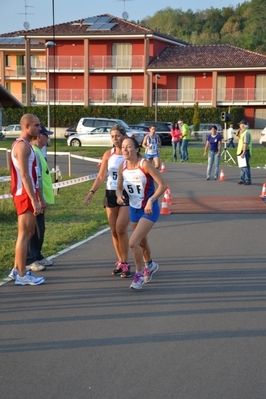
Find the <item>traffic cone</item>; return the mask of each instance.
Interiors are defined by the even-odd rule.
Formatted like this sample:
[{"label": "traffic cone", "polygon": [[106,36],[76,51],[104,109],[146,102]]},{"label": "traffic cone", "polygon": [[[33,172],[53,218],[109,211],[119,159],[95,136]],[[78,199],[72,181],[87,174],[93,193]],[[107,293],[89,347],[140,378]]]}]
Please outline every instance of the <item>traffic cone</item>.
[{"label": "traffic cone", "polygon": [[170,205],[171,203],[171,199],[169,195],[168,190],[166,189],[164,194],[164,198],[167,204]]},{"label": "traffic cone", "polygon": [[219,181],[226,181],[225,175],[223,169],[221,169]]},{"label": "traffic cone", "polygon": [[260,196],[261,199],[265,202],[266,202],[266,183],[264,183],[262,188],[262,192]]},{"label": "traffic cone", "polygon": [[171,213],[168,208],[167,202],[166,201],[164,197],[163,198],[161,205],[161,209],[160,214],[163,215],[170,215]]},{"label": "traffic cone", "polygon": [[162,163],[160,172],[163,173],[167,172],[166,171],[165,165],[163,161]]},{"label": "traffic cone", "polygon": [[173,199],[173,197],[170,190],[170,186],[168,184],[167,189],[168,193],[171,200]]}]

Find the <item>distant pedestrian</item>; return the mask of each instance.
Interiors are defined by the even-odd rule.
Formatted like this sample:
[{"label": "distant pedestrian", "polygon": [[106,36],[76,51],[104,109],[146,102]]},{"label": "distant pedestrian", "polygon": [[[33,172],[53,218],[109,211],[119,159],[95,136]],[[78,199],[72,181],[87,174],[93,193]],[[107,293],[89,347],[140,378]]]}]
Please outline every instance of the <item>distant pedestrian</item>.
[{"label": "distant pedestrian", "polygon": [[[140,150],[138,142],[133,138],[126,138],[122,144],[122,152],[125,160],[119,167],[119,175],[117,189],[116,191],[118,204],[122,205],[125,200],[123,192],[123,187],[129,196],[130,210],[130,219],[133,230],[133,232],[129,240],[129,245],[133,254],[136,270],[133,281],[129,287],[137,290],[142,288],[143,284],[150,282],[152,276],[159,268],[158,264],[153,261],[151,255],[151,250],[148,243],[147,234],[158,219],[160,214],[160,208],[158,202],[159,197],[163,194],[167,187],[160,172],[148,161],[142,158],[140,154]],[[154,181],[157,185],[157,188],[154,187]],[[143,270],[143,261],[144,259],[145,265]]]},{"label": "distant pedestrian", "polygon": [[182,157],[181,162],[184,162],[189,160],[188,150],[188,146],[190,139],[191,134],[189,126],[186,124],[185,124],[183,120],[179,120],[178,123],[179,127],[180,125],[182,142],[181,151],[181,155]]},{"label": "distant pedestrian", "polygon": [[[177,159],[177,146],[180,145],[181,135],[181,133],[177,122],[173,122],[173,124],[171,129],[171,133],[172,141],[171,139],[172,144],[173,154],[173,159],[176,163]],[[179,148],[179,155],[180,153],[180,146]]]},{"label": "distant pedestrian", "polygon": [[252,140],[251,133],[249,129],[249,125],[247,121],[245,120],[241,120],[238,125],[239,125],[238,137],[239,139],[237,150],[237,154],[240,158],[245,159],[245,166],[240,167],[240,180],[237,184],[244,185],[251,185],[251,178],[250,163],[250,158],[252,154]]},{"label": "distant pedestrian", "polygon": [[214,179],[216,180],[218,179],[219,171],[219,166],[221,150],[221,143],[222,139],[221,135],[217,133],[217,128],[214,124],[211,128],[211,133],[207,138],[204,150],[204,158],[206,155],[208,149],[208,158],[207,175],[207,179],[205,180],[210,180],[210,177],[213,165],[214,163]]},{"label": "distant pedestrian", "polygon": [[234,141],[234,134],[233,123],[230,123],[229,127],[227,131],[227,136],[228,142],[227,147],[228,149],[231,145],[234,149],[235,147],[235,145],[233,141]]},{"label": "distant pedestrian", "polygon": [[161,141],[160,137],[156,132],[156,127],[155,125],[151,125],[149,129],[149,133],[145,136],[143,140],[142,147],[145,148],[145,158],[150,162],[154,161],[154,164],[155,168],[159,169],[160,167],[160,158]]}]

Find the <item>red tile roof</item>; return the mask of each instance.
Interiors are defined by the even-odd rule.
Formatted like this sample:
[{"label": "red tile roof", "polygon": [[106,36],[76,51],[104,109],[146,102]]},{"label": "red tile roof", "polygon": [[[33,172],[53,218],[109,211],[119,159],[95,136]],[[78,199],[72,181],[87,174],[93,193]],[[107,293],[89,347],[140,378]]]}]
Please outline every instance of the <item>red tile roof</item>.
[{"label": "red tile roof", "polygon": [[157,57],[150,62],[149,68],[167,68],[171,69],[175,68],[226,68],[233,68],[240,67],[238,68],[257,67],[266,67],[266,55],[264,55],[225,44],[227,45],[201,45],[173,46],[165,48]]}]

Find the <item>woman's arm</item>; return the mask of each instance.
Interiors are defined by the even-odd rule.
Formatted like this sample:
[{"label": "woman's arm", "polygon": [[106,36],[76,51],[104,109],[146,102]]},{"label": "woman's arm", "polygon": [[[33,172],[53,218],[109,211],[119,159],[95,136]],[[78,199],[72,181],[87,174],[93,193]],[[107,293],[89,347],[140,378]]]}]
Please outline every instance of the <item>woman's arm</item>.
[{"label": "woman's arm", "polygon": [[108,170],[108,161],[110,157],[111,150],[109,150],[105,152],[103,156],[102,161],[99,172],[90,190],[84,199],[84,203],[85,205],[89,203],[91,200],[96,191],[98,190],[104,181],[106,177]]}]

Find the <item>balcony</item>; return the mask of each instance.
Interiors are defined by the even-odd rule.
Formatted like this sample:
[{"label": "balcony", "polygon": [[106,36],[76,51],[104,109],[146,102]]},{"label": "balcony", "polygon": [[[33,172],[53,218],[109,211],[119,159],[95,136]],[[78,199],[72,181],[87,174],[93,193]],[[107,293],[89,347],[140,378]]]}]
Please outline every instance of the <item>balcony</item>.
[{"label": "balcony", "polygon": [[90,72],[97,71],[144,71],[144,56],[138,55],[133,56],[93,56],[89,57],[89,68]]}]

